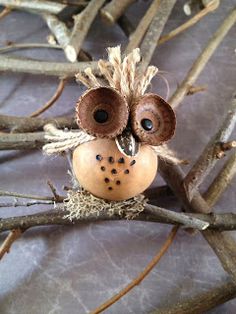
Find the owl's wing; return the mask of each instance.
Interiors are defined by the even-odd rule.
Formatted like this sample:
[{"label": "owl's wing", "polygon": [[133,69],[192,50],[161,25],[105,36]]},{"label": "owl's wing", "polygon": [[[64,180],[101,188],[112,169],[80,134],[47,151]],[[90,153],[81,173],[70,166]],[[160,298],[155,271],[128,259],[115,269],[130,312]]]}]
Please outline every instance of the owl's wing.
[{"label": "owl's wing", "polygon": [[161,144],[163,145],[155,146],[151,146],[152,148],[155,152],[159,158],[175,164],[187,164],[188,162],[187,160],[179,159],[176,155],[176,153],[169,148],[166,144]]},{"label": "owl's wing", "polygon": [[44,145],[43,147],[43,151],[47,154],[49,155],[58,153],[72,149],[86,142],[90,141],[94,139],[94,137],[81,130],[71,131],[65,131],[57,129],[53,124],[48,124],[44,126],[45,134],[45,139],[49,141],[49,143]]}]

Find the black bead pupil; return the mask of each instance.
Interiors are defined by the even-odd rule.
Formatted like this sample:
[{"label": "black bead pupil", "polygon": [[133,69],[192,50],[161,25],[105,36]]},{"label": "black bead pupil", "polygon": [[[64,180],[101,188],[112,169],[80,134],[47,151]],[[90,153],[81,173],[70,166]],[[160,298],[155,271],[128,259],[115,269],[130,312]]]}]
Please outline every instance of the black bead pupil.
[{"label": "black bead pupil", "polygon": [[141,122],[141,126],[142,126],[144,130],[148,131],[152,130],[153,126],[153,124],[151,120],[149,119],[142,119]]},{"label": "black bead pupil", "polygon": [[96,111],[95,110],[94,117],[95,121],[99,123],[105,123],[108,119],[108,113],[104,110],[100,109]]}]

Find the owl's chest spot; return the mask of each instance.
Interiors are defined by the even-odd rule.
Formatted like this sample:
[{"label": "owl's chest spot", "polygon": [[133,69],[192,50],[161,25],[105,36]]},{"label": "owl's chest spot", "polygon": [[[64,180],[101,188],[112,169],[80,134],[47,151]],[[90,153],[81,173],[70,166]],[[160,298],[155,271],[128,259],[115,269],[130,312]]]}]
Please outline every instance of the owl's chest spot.
[{"label": "owl's chest spot", "polygon": [[130,175],[133,176],[132,172],[136,170],[138,171],[138,169],[134,169],[137,163],[135,159],[136,158],[129,159],[131,158],[124,158],[121,154],[120,156],[116,154],[112,156],[104,156],[98,153],[95,157],[97,162],[97,166],[101,172],[103,176],[102,182],[99,183],[104,184],[104,188],[108,190],[109,191],[114,191],[114,190],[122,188],[122,185],[126,185]]},{"label": "owl's chest spot", "polygon": [[157,157],[150,147],[146,146],[142,146],[137,156],[133,157],[124,156],[117,148],[115,141],[104,139],[99,139],[83,144],[76,148],[73,155],[73,166],[77,179],[84,188],[96,196],[102,198],[110,200],[123,200],[131,198],[144,191],[152,182],[155,177],[157,169]]}]

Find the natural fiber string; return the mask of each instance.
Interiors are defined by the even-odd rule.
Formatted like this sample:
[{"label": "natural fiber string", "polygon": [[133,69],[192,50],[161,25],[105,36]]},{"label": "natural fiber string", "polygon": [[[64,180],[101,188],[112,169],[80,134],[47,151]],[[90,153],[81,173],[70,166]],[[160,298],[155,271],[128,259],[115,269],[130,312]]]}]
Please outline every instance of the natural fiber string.
[{"label": "natural fiber string", "polygon": [[51,143],[49,143],[43,146],[43,151],[48,155],[62,152],[76,147],[86,142],[88,142],[94,139],[94,137],[81,130],[73,131],[65,131],[59,130],[52,124],[48,124],[44,126],[45,133],[45,137],[46,139],[51,141]]}]

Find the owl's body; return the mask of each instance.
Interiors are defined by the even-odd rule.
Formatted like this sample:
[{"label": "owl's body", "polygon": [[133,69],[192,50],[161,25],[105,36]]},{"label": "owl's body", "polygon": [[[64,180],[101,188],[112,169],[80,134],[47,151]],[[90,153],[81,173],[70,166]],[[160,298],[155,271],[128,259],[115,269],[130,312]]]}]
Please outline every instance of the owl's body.
[{"label": "owl's body", "polygon": [[114,140],[108,139],[97,139],[83,144],[76,148],[73,154],[73,167],[77,178],[81,185],[89,192],[98,197],[109,200],[123,200],[131,198],[143,192],[151,184],[155,177],[157,170],[157,158],[155,153],[149,145],[142,145],[139,150],[136,156],[132,157],[126,156],[119,151]]}]

